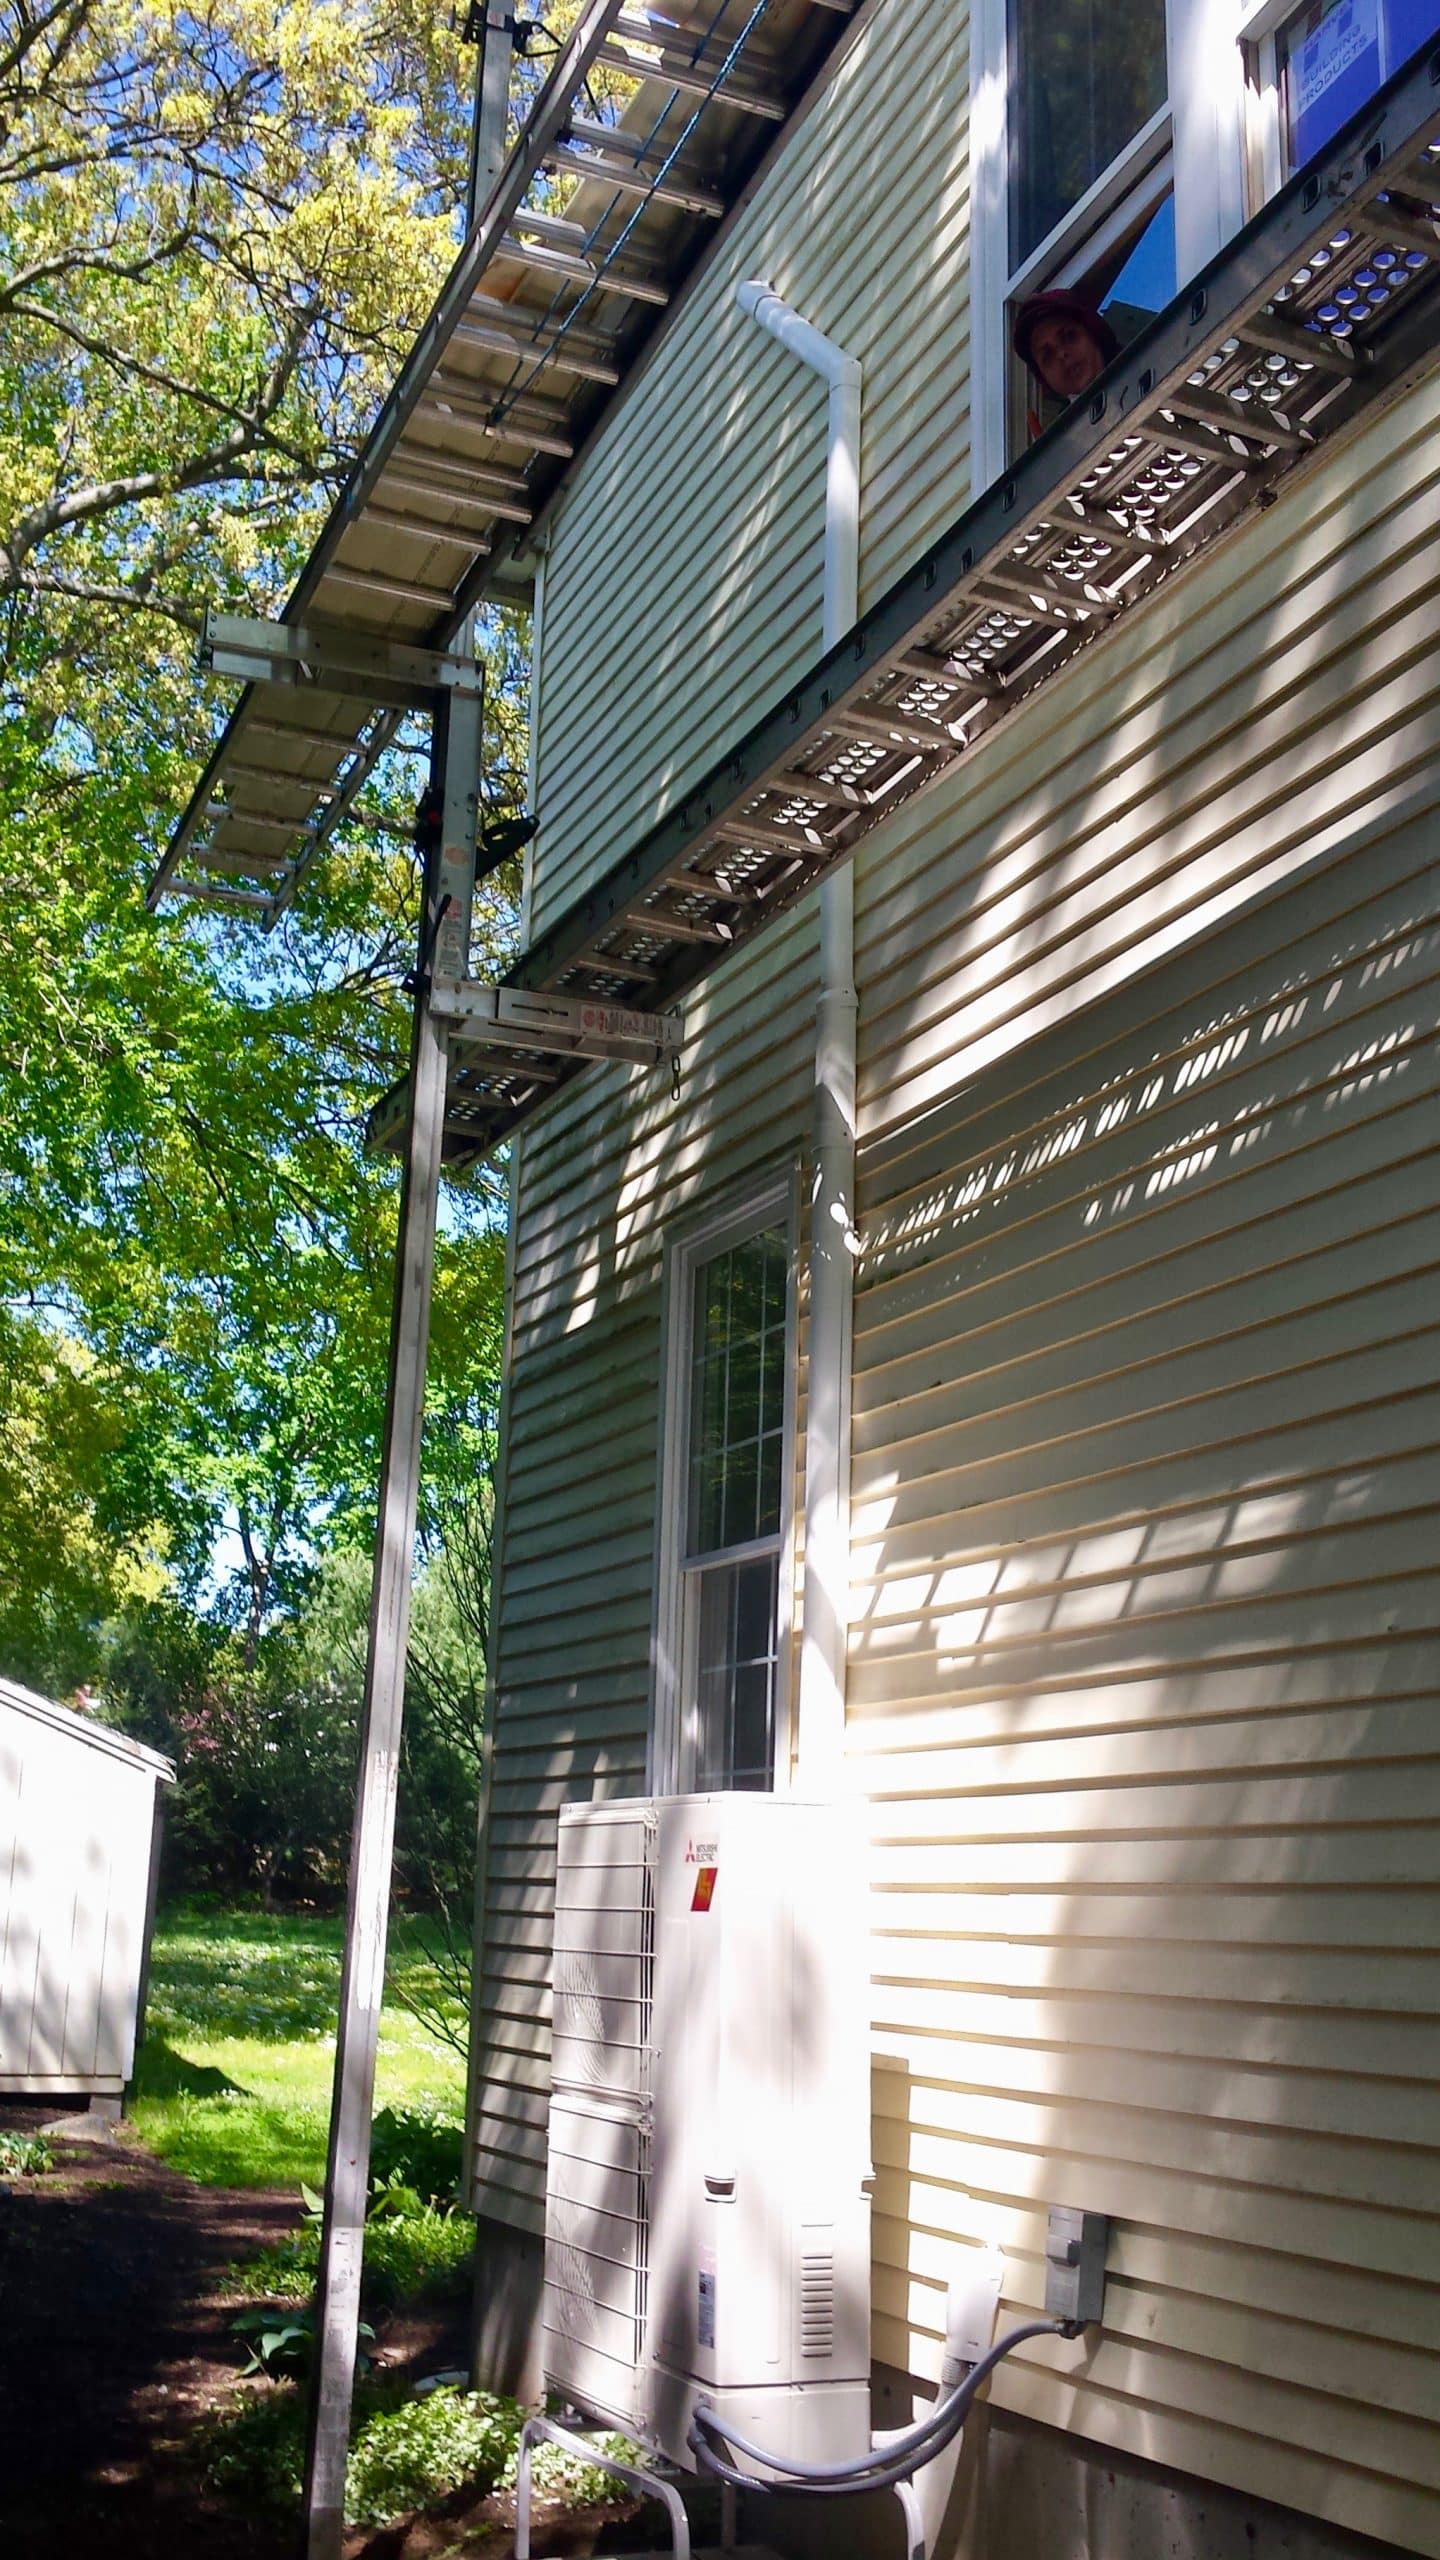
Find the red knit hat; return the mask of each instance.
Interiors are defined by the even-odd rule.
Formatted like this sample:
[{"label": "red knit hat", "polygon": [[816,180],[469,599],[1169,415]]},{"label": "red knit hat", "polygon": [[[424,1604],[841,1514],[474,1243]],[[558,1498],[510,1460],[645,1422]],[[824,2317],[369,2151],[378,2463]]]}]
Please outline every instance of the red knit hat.
[{"label": "red knit hat", "polygon": [[1108,321],[1090,300],[1076,290],[1057,288],[1042,291],[1023,299],[1016,311],[1012,330],[1012,345],[1017,356],[1030,367],[1030,341],[1036,327],[1047,318],[1064,318],[1076,321],[1087,331],[1106,365],[1120,352],[1120,342]]}]

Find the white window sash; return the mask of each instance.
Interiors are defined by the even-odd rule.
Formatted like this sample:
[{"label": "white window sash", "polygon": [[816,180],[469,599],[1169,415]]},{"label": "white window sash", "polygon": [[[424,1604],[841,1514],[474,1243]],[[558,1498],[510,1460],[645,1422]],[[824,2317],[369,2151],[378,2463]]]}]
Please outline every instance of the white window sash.
[{"label": "white window sash", "polygon": [[[775,1690],[775,1782],[780,1786],[790,1762],[792,1705],[789,1674],[793,1604],[797,1183],[789,1168],[717,1203],[672,1241],[667,1250],[662,1311],[661,1400],[655,1587],[647,1792],[657,1795],[687,1791],[695,1764],[695,1672],[700,1569],[778,1554],[777,1663]],[[786,1233],[789,1269],[786,1306],[781,1515],[778,1535],[703,1555],[686,1553],[686,1539],[695,1283],[698,1267],[733,1244],[777,1225]]]},{"label": "white window sash", "polygon": [[[976,497],[1002,474],[1008,463],[1006,389],[1009,377],[1008,308],[1032,276],[1074,274],[1097,252],[1110,213],[1121,223],[1132,213],[1169,142],[1175,189],[1177,277],[1182,284],[1213,256],[1245,220],[1245,77],[1241,43],[1241,0],[1167,0],[1168,100],[1052,234],[1015,269],[1010,262],[1007,0],[971,0],[970,38],[971,270],[971,493]],[[1114,22],[1123,35],[1123,11]]]}]

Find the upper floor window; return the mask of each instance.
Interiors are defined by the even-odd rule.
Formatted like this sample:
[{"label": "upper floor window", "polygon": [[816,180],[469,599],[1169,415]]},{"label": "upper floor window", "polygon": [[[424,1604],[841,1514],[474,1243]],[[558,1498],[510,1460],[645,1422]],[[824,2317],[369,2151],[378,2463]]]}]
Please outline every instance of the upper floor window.
[{"label": "upper floor window", "polygon": [[1248,14],[1244,33],[1252,51],[1256,92],[1272,122],[1269,185],[1289,177],[1316,153],[1410,57],[1440,34],[1440,0],[1310,0],[1298,10],[1277,0],[1264,4]]},{"label": "upper floor window", "polygon": [[977,489],[1052,421],[1236,233],[1250,212],[1331,139],[1381,85],[1440,32],[1440,0],[1218,0],[1135,0],[1123,11],[1096,0],[972,0],[972,448]]},{"label": "upper floor window", "polygon": [[772,1192],[676,1247],[670,1271],[670,1349],[657,1669],[657,1783],[687,1790],[771,1787],[784,1737],[783,1637],[787,1612],[793,1330],[789,1196]]},{"label": "upper floor window", "polygon": [[1003,299],[1004,451],[1012,454],[1046,427],[1158,310],[1241,218],[1241,77],[1236,24],[1203,78],[1196,70],[1226,0],[1142,0],[1120,12],[1097,0],[980,0],[981,9],[1002,7],[1007,246]]}]

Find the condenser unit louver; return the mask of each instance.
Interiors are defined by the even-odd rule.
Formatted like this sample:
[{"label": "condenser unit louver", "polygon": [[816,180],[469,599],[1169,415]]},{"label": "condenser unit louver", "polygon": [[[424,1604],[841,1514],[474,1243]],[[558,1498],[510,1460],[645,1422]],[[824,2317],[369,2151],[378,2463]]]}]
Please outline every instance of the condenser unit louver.
[{"label": "condenser unit louver", "polygon": [[567,1807],[560,1820],[555,1933],[553,2077],[547,2198],[545,2341],[547,2381],[575,2405],[687,2464],[686,2430],[698,2399],[792,2459],[841,2459],[869,2445],[869,2039],[862,1848],[855,1811],[747,1793]]}]

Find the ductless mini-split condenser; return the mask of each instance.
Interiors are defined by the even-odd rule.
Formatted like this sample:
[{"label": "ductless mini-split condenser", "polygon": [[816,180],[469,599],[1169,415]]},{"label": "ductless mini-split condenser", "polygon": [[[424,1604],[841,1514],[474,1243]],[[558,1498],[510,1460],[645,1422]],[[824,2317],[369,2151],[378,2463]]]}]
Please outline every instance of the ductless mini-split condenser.
[{"label": "ductless mini-split condenser", "polygon": [[842,2460],[869,2448],[869,2028],[861,1810],[753,1792],[570,1806],[560,1816],[554,1959],[554,2022],[546,2233],[545,2366],[551,2389],[681,2464],[697,2400],[785,2459]]}]

